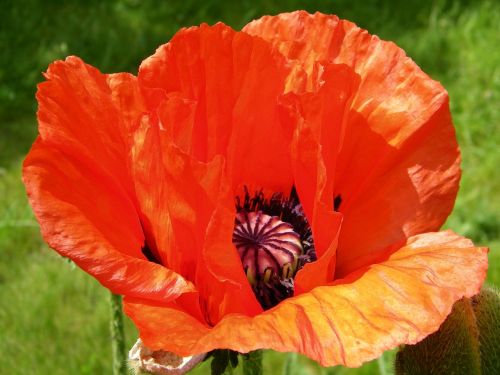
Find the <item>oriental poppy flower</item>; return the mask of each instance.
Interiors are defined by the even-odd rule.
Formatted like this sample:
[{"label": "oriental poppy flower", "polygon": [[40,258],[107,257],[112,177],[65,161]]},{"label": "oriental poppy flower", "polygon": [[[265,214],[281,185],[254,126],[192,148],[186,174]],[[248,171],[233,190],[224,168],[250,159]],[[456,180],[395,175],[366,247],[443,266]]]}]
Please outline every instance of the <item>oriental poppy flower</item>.
[{"label": "oriental poppy flower", "polygon": [[263,348],[303,353],[325,365],[357,366],[400,344],[415,343],[438,329],[456,300],[478,292],[487,268],[486,250],[449,231],[436,233],[452,209],[459,183],[459,155],[445,89],[422,72],[402,50],[335,16],[297,12],[259,19],[238,32],[222,24],[183,29],[142,63],[137,77],[126,73],[103,74],[74,56],[51,64],[38,91],[39,135],[24,164],[23,179],[46,242],[113,291],[125,296],[125,311],[137,326],[146,347],[190,356],[223,347],[242,352]]}]

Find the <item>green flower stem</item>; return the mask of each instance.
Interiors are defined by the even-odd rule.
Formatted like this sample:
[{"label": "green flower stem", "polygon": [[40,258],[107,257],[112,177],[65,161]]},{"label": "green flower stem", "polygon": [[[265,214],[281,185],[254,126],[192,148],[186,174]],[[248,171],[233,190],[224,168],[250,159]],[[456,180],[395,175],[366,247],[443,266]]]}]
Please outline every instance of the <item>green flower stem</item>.
[{"label": "green flower stem", "polygon": [[120,295],[116,295],[111,293],[110,298],[111,316],[110,329],[112,345],[113,365],[113,375],[127,375],[127,367],[125,345],[124,327],[122,309],[122,299]]},{"label": "green flower stem", "polygon": [[263,375],[263,367],[262,363],[263,355],[263,350],[257,350],[242,356],[243,361],[243,375]]}]

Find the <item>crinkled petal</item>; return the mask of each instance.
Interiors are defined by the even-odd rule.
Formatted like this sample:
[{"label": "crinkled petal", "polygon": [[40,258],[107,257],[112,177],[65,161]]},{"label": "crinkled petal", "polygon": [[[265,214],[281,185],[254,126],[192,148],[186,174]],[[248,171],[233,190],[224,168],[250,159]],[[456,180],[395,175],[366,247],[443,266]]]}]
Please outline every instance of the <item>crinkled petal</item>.
[{"label": "crinkled petal", "polygon": [[318,63],[316,68],[320,71],[318,81],[319,87],[313,92],[307,92],[288,96],[297,98],[300,108],[300,113],[308,127],[310,127],[318,144],[320,145],[323,162],[325,167],[326,179],[324,189],[319,192],[322,200],[331,207],[336,166],[343,141],[346,124],[353,97],[359,87],[359,77],[348,65],[342,65],[323,63]]},{"label": "crinkled petal", "polygon": [[208,222],[213,212],[221,187],[222,162],[219,157],[207,164],[194,161],[168,140],[168,135],[152,122],[148,116],[144,116],[138,129],[134,136],[134,143],[131,154],[134,183],[143,218],[143,223],[149,235],[147,239],[148,244],[166,265],[185,276],[189,280],[194,280]]},{"label": "crinkled petal", "polygon": [[[282,53],[302,66],[309,75],[308,91],[315,90],[316,69],[318,60],[350,66],[360,77],[359,87],[354,96],[346,121],[343,140],[336,167],[333,199],[338,196],[341,211],[345,216],[337,257],[337,273],[342,276],[359,267],[388,256],[387,246],[396,242],[404,242],[410,235],[438,229],[450,213],[457,194],[460,173],[458,148],[449,110],[447,93],[439,83],[431,79],[394,43],[383,41],[348,21],[340,20],[335,16],[317,13],[312,15],[302,11],[272,16],[266,16],[247,25],[244,31],[268,40]],[[333,128],[320,143],[327,144],[328,138],[339,134]],[[303,90],[303,84],[290,85],[293,91]]]},{"label": "crinkled petal", "polygon": [[315,250],[318,260],[307,264],[297,274],[295,278],[295,295],[300,294],[317,286],[325,284],[333,280],[335,267],[336,253],[342,218],[341,214],[332,210],[321,198],[327,182],[327,175],[323,159],[322,150],[315,137],[312,129],[300,123],[295,132],[292,144],[292,165],[295,181],[295,186],[313,234]]},{"label": "crinkled petal", "polygon": [[254,315],[262,311],[250,287],[242,267],[240,259],[232,242],[235,212],[233,191],[223,177],[224,161],[219,155],[207,163],[199,162],[184,152],[171,141],[171,133],[152,125],[149,118],[144,117],[141,125],[136,133],[133,155],[134,180],[143,218],[143,224],[148,234],[147,242],[163,264],[195,283],[199,292],[198,303],[203,310],[207,321],[217,322],[226,314],[236,312]]},{"label": "crinkled petal", "polygon": [[396,252],[385,262],[373,265],[364,271],[338,281],[333,285],[319,287],[299,296],[285,300],[275,307],[253,318],[237,314],[227,316],[213,328],[205,325],[170,305],[162,307],[129,298],[125,302],[125,311],[133,319],[140,331],[141,338],[147,346],[155,350],[160,349],[174,352],[180,355],[190,355],[209,351],[216,348],[229,348],[243,353],[260,348],[269,348],[280,351],[292,351],[305,354],[326,366],[342,364],[351,367],[359,366],[364,362],[377,357],[385,350],[404,344],[414,344],[436,330],[451,311],[453,303],[464,296],[470,297],[478,292],[486,274],[487,262],[487,249],[474,247],[470,241],[449,231],[437,233],[428,233],[410,238],[405,246]]},{"label": "crinkled petal", "polygon": [[98,166],[112,177],[117,185],[121,186],[132,196],[132,186],[126,162],[130,146],[131,137],[145,108],[142,92],[135,77],[126,73],[122,73],[106,75],[101,73],[95,68],[86,64],[79,57],[70,56],[64,61],[57,61],[51,64],[45,74],[47,80],[38,86],[37,98],[39,106],[37,115],[38,119],[40,136],[45,142],[69,155],[74,155],[92,165]]},{"label": "crinkled petal", "polygon": [[206,25],[180,30],[169,43],[160,47],[155,54],[142,63],[139,73],[139,80],[143,86],[163,90],[169,95],[174,94],[178,99],[190,102],[194,114],[183,120],[184,126],[169,122],[172,112],[164,107],[161,116],[163,128],[171,128],[175,143],[189,154],[204,162],[211,160],[217,154],[226,155],[228,175],[234,185],[254,183],[269,188],[289,188],[292,183],[289,153],[290,130],[280,125],[277,107],[278,97],[284,92],[285,79],[289,72],[285,59],[261,39],[234,30],[222,24],[211,26]]},{"label": "crinkled petal", "polygon": [[226,197],[217,206],[211,218],[207,229],[200,267],[196,283],[203,298],[202,303],[205,310],[206,321],[213,326],[229,314],[237,313],[252,316],[262,312],[262,308],[256,298],[252,290],[242,266],[240,258],[232,242],[232,236],[234,229],[235,208],[232,193],[228,187],[225,191]]},{"label": "crinkled petal", "polygon": [[285,13],[274,16],[265,16],[246,25],[242,30],[252,35],[257,35],[270,42],[285,56],[300,63],[307,75],[306,84],[302,82],[305,78],[299,74],[293,74],[288,84],[289,91],[300,91],[304,89],[310,90],[316,86],[315,80],[316,76],[315,68],[318,61],[331,61],[337,55],[342,44],[345,33],[337,16],[330,16],[319,13],[312,15],[304,11],[298,11],[290,13]]},{"label": "crinkled petal", "polygon": [[179,275],[164,267],[148,261],[141,251],[144,240],[142,229],[132,200],[115,184],[113,179],[99,169],[93,169],[76,157],[67,155],[38,139],[35,143],[24,163],[23,176],[31,205],[40,224],[43,237],[49,245],[62,255],[70,258],[79,266],[99,280],[102,284],[116,293],[155,300],[167,301],[176,298],[183,293],[194,290],[194,286]]},{"label": "crinkled petal", "polygon": [[[440,227],[451,211],[456,197],[460,176],[460,159],[455,139],[454,129],[447,125],[451,123],[447,102],[439,109],[427,123],[412,139],[399,149],[392,148],[385,156],[375,162],[372,170],[359,185],[344,189],[339,185],[336,195],[342,196],[340,211],[345,215],[339,242],[337,272],[339,276],[345,275],[358,268],[388,257],[392,244],[404,242],[405,237]],[[355,168],[359,164],[353,160],[366,160],[357,153],[357,157],[351,156],[351,168]],[[372,137],[375,145],[378,137]],[[353,136],[352,143],[356,142]]]},{"label": "crinkled petal", "polygon": [[292,140],[291,155],[295,186],[305,213],[312,229],[316,254],[319,260],[306,265],[297,275],[295,281],[295,294],[300,293],[332,281],[334,277],[335,257],[342,215],[334,211],[332,196],[336,165],[342,139],[346,113],[359,80],[356,74],[347,65],[338,65],[323,63],[315,67],[320,70],[317,91],[312,93],[287,94],[282,101],[283,107],[289,110],[288,115],[295,118],[295,130]]}]

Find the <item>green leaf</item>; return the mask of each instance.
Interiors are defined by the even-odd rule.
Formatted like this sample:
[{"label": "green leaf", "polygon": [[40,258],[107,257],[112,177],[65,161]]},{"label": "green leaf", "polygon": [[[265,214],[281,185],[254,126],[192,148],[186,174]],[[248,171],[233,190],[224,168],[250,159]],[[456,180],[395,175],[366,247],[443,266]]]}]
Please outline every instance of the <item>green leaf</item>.
[{"label": "green leaf", "polygon": [[395,369],[397,375],[444,374],[492,375],[500,374],[500,301],[498,292],[484,287],[480,294],[471,299],[465,298],[456,302],[451,313],[439,330],[416,345],[407,345],[398,352],[396,359]]}]

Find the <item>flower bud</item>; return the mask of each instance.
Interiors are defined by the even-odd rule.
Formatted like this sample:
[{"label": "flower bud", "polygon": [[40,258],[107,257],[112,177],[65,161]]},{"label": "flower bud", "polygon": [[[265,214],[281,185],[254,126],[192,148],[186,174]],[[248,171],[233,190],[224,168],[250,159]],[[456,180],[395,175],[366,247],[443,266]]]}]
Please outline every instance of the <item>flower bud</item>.
[{"label": "flower bud", "polygon": [[498,292],[484,287],[481,293],[470,299],[464,298],[456,302],[451,313],[438,331],[415,345],[407,345],[398,352],[396,359],[396,374],[401,375],[434,374],[466,374],[475,375],[500,373],[500,300]]}]

